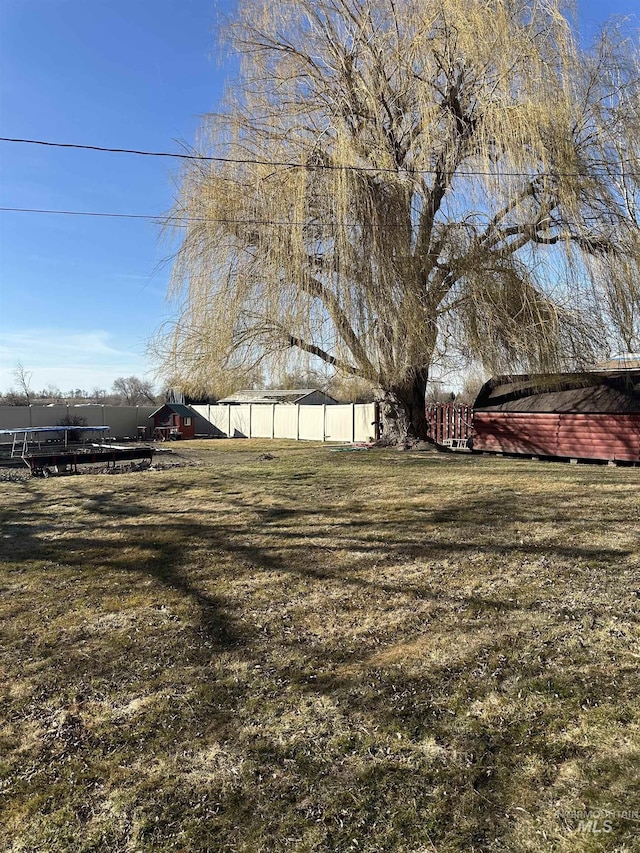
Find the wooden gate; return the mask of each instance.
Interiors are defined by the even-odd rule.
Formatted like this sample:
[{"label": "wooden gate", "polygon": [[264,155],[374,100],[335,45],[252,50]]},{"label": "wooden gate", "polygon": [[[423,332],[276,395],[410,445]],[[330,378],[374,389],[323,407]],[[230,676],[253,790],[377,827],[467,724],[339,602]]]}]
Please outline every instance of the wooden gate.
[{"label": "wooden gate", "polygon": [[473,408],[468,405],[457,405],[453,403],[432,405],[426,408],[426,416],[431,440],[440,446],[452,448],[465,448],[469,446],[473,430]]}]

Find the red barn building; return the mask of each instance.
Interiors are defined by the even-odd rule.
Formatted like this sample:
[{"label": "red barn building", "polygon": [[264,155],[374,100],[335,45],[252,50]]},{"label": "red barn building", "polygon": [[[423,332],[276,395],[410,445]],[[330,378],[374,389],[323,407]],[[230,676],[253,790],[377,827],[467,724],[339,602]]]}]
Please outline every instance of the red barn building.
[{"label": "red barn building", "polygon": [[640,463],[640,370],[574,373],[543,376],[503,376],[491,379],[481,389],[473,407],[473,450],[576,459],[633,462]]},{"label": "red barn building", "polygon": [[157,440],[188,439],[195,437],[195,414],[189,407],[183,404],[171,403],[166,403],[148,417],[153,420],[153,438]]}]

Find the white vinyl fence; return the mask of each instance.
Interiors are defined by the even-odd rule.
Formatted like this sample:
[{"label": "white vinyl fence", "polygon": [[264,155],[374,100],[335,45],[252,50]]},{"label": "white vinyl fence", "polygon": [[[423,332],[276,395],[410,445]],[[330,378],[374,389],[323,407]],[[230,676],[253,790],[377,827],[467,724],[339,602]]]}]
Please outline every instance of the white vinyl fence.
[{"label": "white vinyl fence", "polygon": [[[190,407],[196,414],[196,433],[200,435],[214,435],[227,437],[276,438],[303,440],[361,442],[375,438],[376,406],[372,404],[322,405],[263,404],[226,405],[195,405]],[[0,429],[18,429],[28,427],[57,426],[61,421],[76,417],[84,419],[87,426],[110,426],[110,437],[135,439],[138,435],[138,427],[147,427],[147,435],[151,434],[153,425],[149,417],[159,406],[135,406],[71,405],[60,404],[51,406],[0,406]]]},{"label": "white vinyl fence", "polygon": [[376,405],[371,404],[319,405],[273,404],[211,405],[194,405],[190,407],[199,415],[196,432],[207,432],[205,423],[209,425],[208,433],[227,437],[250,438],[280,438],[302,440],[363,442],[375,439]]},{"label": "white vinyl fence", "polygon": [[133,406],[71,405],[60,404],[49,406],[0,406],[0,429],[18,429],[28,427],[58,426],[64,419],[82,418],[87,426],[109,426],[111,438],[136,438],[138,434],[138,427],[149,427],[153,425],[148,415],[157,410],[158,406]]}]

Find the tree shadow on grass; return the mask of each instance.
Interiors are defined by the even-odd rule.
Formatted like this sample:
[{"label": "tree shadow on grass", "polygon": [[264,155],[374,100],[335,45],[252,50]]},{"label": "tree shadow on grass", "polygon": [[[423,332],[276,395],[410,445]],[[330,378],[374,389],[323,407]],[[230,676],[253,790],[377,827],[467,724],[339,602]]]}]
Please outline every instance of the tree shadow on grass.
[{"label": "tree shadow on grass", "polygon": [[[190,568],[189,543],[207,541],[212,550],[226,547],[224,534],[207,527],[163,521],[142,523],[137,519],[149,517],[149,506],[129,500],[124,504],[121,498],[106,493],[83,499],[83,520],[68,519],[63,514],[57,522],[46,515],[47,508],[33,498],[24,509],[30,517],[17,523],[0,549],[0,557],[19,563],[15,571],[22,573],[30,562],[64,568],[86,582],[90,590],[92,580],[99,586],[116,574],[123,573],[131,578],[145,576],[195,604],[200,627],[206,637],[222,648],[246,640],[245,633],[239,634],[235,627],[230,603],[223,595],[213,594],[194,582]],[[117,535],[110,534],[115,528]]]},{"label": "tree shadow on grass", "polygon": [[[573,561],[594,562],[612,576],[631,551],[563,539],[509,544],[509,527],[525,516],[505,498],[460,500],[434,510],[404,508],[400,518],[371,520],[364,505],[345,520],[327,520],[325,508],[265,507],[226,497],[232,512],[220,517],[198,506],[154,516],[145,496],[86,496],[87,519],[71,521],[58,538],[43,539],[35,505],[33,530],[24,529],[15,554],[29,560],[50,561],[100,587],[102,575],[119,578],[126,589],[142,576],[195,608],[197,635],[175,634],[185,649],[170,652],[160,665],[190,672],[192,692],[176,711],[177,698],[148,720],[138,719],[105,736],[105,749],[122,750],[124,728],[133,744],[126,754],[152,760],[192,746],[239,757],[232,774],[215,776],[215,760],[205,759],[203,774],[175,780],[163,775],[136,796],[137,823],[148,819],[150,838],[157,846],[166,845],[171,826],[180,826],[199,850],[218,842],[221,849],[291,849],[293,837],[301,850],[348,850],[395,851],[442,845],[441,850],[514,850],[518,815],[527,810],[545,831],[558,834],[543,787],[563,795],[562,774],[566,767],[588,768],[599,760],[592,741],[570,731],[579,721],[586,693],[595,708],[612,708],[610,668],[589,661],[589,653],[553,648],[564,615],[559,607],[538,619],[539,602],[512,600],[498,584],[493,594],[439,589],[447,575],[431,576],[428,564],[460,560],[479,552],[494,561],[490,571],[498,577],[502,559],[551,557],[566,567]],[[442,647],[443,662],[418,652],[407,660],[402,646],[438,626],[421,623],[423,615],[448,617],[452,648]],[[294,599],[303,624],[311,625],[315,607],[331,608],[334,634],[298,631],[282,618]],[[424,562],[423,573],[390,579],[369,569],[382,557],[390,563]],[[369,635],[349,636],[349,621],[368,606],[376,621]],[[243,578],[274,587],[271,611],[253,591],[232,585]],[[632,673],[618,668],[615,690],[622,696],[634,696]],[[475,523],[492,512],[502,518],[478,544]],[[602,768],[610,785],[630,785],[630,770]],[[333,565],[332,548],[363,555],[360,563]],[[395,621],[384,616],[395,597],[409,603]],[[459,531],[447,541],[434,535],[439,524]],[[552,500],[541,504],[539,518],[554,519]],[[217,671],[211,658],[224,652],[227,668]],[[596,783],[588,774],[577,794]],[[612,844],[622,844],[622,829],[614,834]],[[131,668],[140,665],[132,646]],[[269,631],[256,628],[258,615]],[[164,655],[158,633],[158,657]]]}]

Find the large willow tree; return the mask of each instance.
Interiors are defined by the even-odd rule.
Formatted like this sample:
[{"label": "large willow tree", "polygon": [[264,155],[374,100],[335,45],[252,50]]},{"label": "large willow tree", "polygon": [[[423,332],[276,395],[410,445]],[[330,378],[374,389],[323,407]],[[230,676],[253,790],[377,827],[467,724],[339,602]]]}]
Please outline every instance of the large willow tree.
[{"label": "large willow tree", "polygon": [[628,327],[631,277],[621,274],[612,285],[611,269],[630,256],[633,224],[622,173],[638,176],[637,137],[629,129],[639,114],[635,46],[606,34],[592,51],[582,50],[557,0],[246,0],[230,27],[230,42],[242,61],[221,113],[206,117],[199,152],[213,159],[190,161],[182,177],[180,199],[168,222],[182,229],[173,282],[180,315],[163,336],[166,370],[185,386],[209,388],[227,374],[303,355],[370,382],[383,398],[387,436],[403,439],[424,435],[424,393],[433,366],[442,355],[455,351],[481,360],[487,368],[549,369],[574,366],[596,355],[615,325],[618,308]]}]

